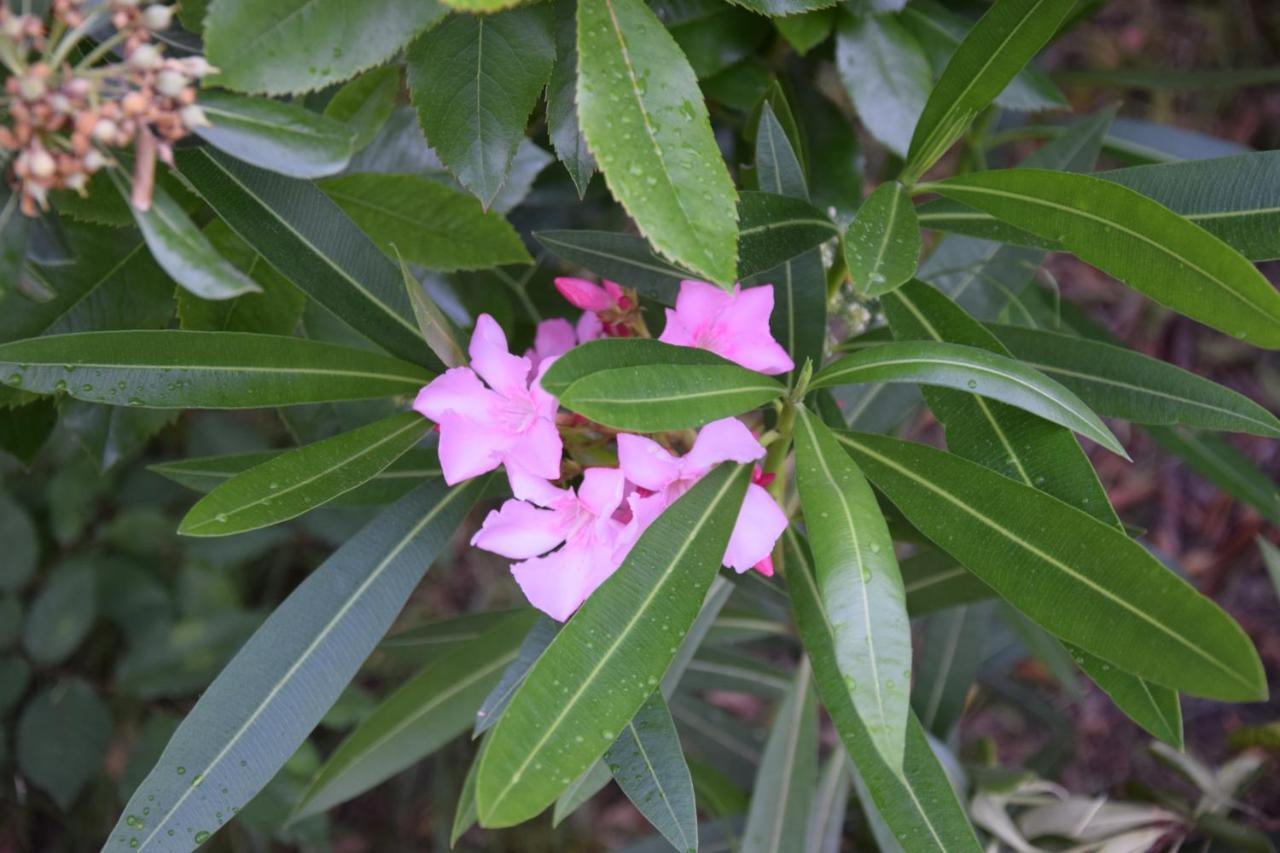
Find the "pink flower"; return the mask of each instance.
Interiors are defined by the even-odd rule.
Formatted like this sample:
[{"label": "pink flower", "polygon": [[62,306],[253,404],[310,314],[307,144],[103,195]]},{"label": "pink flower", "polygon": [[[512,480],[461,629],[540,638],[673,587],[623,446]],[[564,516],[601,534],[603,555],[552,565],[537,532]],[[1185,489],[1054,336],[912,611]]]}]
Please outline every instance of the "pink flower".
[{"label": "pink flower", "polygon": [[529,358],[535,370],[539,369],[543,362],[564,354],[578,344],[597,339],[603,335],[603,326],[597,315],[585,311],[575,325],[563,318],[553,318],[539,322],[536,328],[533,348],[526,353],[525,357]]},{"label": "pink flower", "polygon": [[519,561],[510,568],[517,582],[531,604],[559,621],[565,621],[599,585],[617,569],[629,548],[619,548],[619,537],[625,526],[613,517],[622,501],[625,483],[622,470],[596,467],[586,469],[576,493],[547,485],[533,498],[545,505],[545,509],[521,500],[507,500],[498,511],[491,511],[471,543],[475,546]]},{"label": "pink flower", "polygon": [[554,280],[556,288],[566,300],[576,307],[588,312],[599,313],[612,310],[627,310],[629,301],[620,285],[608,280],[603,280],[603,287],[583,279],[570,277],[559,277]]},{"label": "pink flower", "polygon": [[[619,465],[628,479],[647,494],[636,492],[629,500],[634,518],[619,543],[628,547],[659,514],[716,465],[726,461],[745,463],[759,460],[766,452],[747,427],[735,418],[727,418],[707,424],[701,429],[690,451],[682,457],[674,456],[656,442],[638,435],[620,434],[618,440]],[[758,480],[750,484],[722,561],[740,573],[754,567],[767,575],[772,574],[770,551],[788,524],[785,514]]]},{"label": "pink flower", "polygon": [[706,349],[749,369],[768,374],[785,373],[794,369],[794,362],[772,336],[769,327],[769,319],[774,306],[773,285],[766,285],[744,289],[736,284],[731,294],[707,282],[684,280],[681,285],[675,308],[666,310],[666,325],[658,340],[670,344]]},{"label": "pink flower", "polygon": [[558,405],[556,399],[541,388],[539,379],[551,361],[544,361],[534,377],[530,359],[510,354],[503,330],[490,315],[481,314],[469,345],[470,367],[451,368],[420,390],[413,408],[438,424],[440,431],[439,454],[444,480],[451,485],[505,465],[513,492],[520,498],[540,479],[559,479],[563,445],[554,420]]}]

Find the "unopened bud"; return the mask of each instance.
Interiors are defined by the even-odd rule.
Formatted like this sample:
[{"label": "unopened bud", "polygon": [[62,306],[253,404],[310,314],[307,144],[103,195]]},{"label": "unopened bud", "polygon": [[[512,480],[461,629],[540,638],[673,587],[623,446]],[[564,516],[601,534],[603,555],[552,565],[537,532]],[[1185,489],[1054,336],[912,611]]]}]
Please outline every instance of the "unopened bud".
[{"label": "unopened bud", "polygon": [[147,7],[142,14],[143,24],[149,29],[158,31],[167,29],[171,23],[175,7],[156,4]]},{"label": "unopened bud", "polygon": [[162,71],[156,76],[155,89],[161,94],[168,97],[178,97],[189,83],[185,75],[177,71],[167,69]]},{"label": "unopened bud", "polygon": [[63,181],[64,186],[82,195],[86,192],[88,181],[87,175],[81,171],[73,174],[66,176]]},{"label": "unopened bud", "polygon": [[72,112],[73,108],[70,99],[61,93],[57,93],[49,98],[49,103],[53,110],[59,113],[68,114]]},{"label": "unopened bud", "polygon": [[121,108],[126,116],[135,116],[143,114],[147,110],[148,104],[147,98],[141,92],[133,91],[125,95],[121,100]]},{"label": "unopened bud", "polygon": [[152,68],[159,64],[162,58],[160,50],[157,46],[150,44],[141,44],[136,47],[128,57],[129,63],[137,68],[144,69]]},{"label": "unopened bud", "polygon": [[180,60],[182,66],[182,70],[188,75],[195,78],[202,78],[210,74],[217,73],[218,69],[210,64],[203,56],[192,56]]},{"label": "unopened bud", "polygon": [[23,34],[25,20],[23,16],[17,15],[6,14],[3,20],[3,32],[5,36],[15,41],[21,38]]},{"label": "unopened bud", "polygon": [[94,138],[98,141],[109,145],[114,143],[119,134],[119,127],[115,122],[109,119],[99,119],[95,125],[92,134]]},{"label": "unopened bud", "polygon": [[193,104],[185,107],[180,111],[180,117],[184,125],[189,128],[206,127],[212,126],[204,112],[198,105]]},{"label": "unopened bud", "polygon": [[45,81],[41,76],[33,74],[26,74],[19,78],[18,87],[20,96],[25,100],[30,101],[34,101],[40,98],[46,93],[47,89]]},{"label": "unopened bud", "polygon": [[91,149],[84,157],[82,162],[85,170],[90,174],[95,173],[108,164],[107,158],[95,149]]},{"label": "unopened bud", "polygon": [[53,157],[46,151],[42,149],[38,149],[32,152],[28,162],[31,175],[36,178],[43,179],[53,176],[56,171],[56,163]]}]

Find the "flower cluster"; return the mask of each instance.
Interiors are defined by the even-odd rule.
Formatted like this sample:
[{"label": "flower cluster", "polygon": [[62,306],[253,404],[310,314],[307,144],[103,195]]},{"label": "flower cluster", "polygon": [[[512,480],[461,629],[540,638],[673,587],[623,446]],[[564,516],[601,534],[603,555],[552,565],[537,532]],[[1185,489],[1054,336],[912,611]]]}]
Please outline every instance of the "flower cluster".
[{"label": "flower cluster", "polygon": [[[53,189],[68,189],[85,194],[90,176],[113,163],[111,151],[134,147],[133,205],[144,210],[150,206],[156,159],[172,162],[172,144],[208,122],[196,101],[195,81],[215,71],[202,57],[170,58],[163,55],[164,46],[153,41],[153,32],[169,27],[175,7],[156,3],[144,6],[137,0],[114,0],[92,3],[82,0],[54,0],[51,29],[37,16],[18,14],[0,5],[0,59],[9,74],[1,100],[8,121],[0,128],[0,146],[12,160],[9,180],[20,196],[22,212],[32,217],[48,206],[47,195]],[[88,49],[83,49],[86,38],[115,30]],[[71,61],[78,48],[83,54]]]},{"label": "flower cluster", "polygon": [[[558,290],[584,313],[576,325],[562,319],[543,321],[537,330],[534,349],[524,356],[511,355],[504,333],[490,315],[479,316],[469,348],[470,366],[451,368],[420,391],[413,407],[439,425],[439,460],[449,485],[503,466],[515,497],[488,515],[471,544],[514,560],[512,574],[530,602],[557,620],[565,620],[618,567],[649,524],[720,462],[755,463],[765,455],[765,449],[744,422],[731,417],[705,425],[682,456],[671,451],[678,438],[610,433],[575,416],[558,414],[558,401],[541,387],[541,378],[554,360],[577,344],[603,336],[647,335],[634,294],[609,281],[600,286],[580,279],[556,279]],[[726,292],[704,282],[685,281],[659,341],[707,349],[749,368],[769,374],[793,370],[793,362],[769,334],[768,322],[773,306],[772,285]],[[788,523],[785,514],[765,488],[769,477],[756,468],[722,561],[740,573],[753,568],[772,575],[771,550]],[[564,459],[565,439],[583,428],[616,441],[616,465],[587,465],[575,490],[554,484],[577,473],[576,462]]]}]

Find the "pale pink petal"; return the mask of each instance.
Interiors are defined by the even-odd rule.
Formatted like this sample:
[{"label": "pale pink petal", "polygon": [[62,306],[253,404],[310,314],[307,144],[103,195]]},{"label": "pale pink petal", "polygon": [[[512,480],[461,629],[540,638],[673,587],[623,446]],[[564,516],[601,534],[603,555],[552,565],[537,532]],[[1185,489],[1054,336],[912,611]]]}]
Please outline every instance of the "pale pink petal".
[{"label": "pale pink petal", "polygon": [[534,350],[540,364],[545,359],[561,355],[573,348],[578,341],[573,326],[565,318],[554,318],[539,322],[535,331]]},{"label": "pale pink petal", "polygon": [[658,339],[661,342],[677,346],[697,347],[696,328],[692,323],[686,323],[686,319],[672,309],[665,309],[666,321],[663,330]]},{"label": "pale pink petal", "polygon": [[439,422],[447,413],[482,422],[492,420],[492,414],[502,403],[501,398],[482,384],[474,371],[466,367],[457,367],[445,371],[420,390],[413,405],[414,409],[433,421]]},{"label": "pale pink petal", "polygon": [[598,315],[592,312],[584,312],[578,320],[575,326],[578,343],[584,343],[604,337],[603,324]]},{"label": "pale pink petal", "polygon": [[732,300],[726,304],[718,319],[719,331],[717,352],[732,361],[750,369],[769,374],[783,373],[794,369],[794,363],[783,348],[774,340],[770,332],[769,320],[774,307],[773,285],[763,285],[737,292]]},{"label": "pale pink petal", "polygon": [[734,291],[730,293],[713,284],[695,280],[682,280],[676,303],[676,312],[681,318],[686,327],[692,328],[712,322],[735,298],[739,289],[736,285]]},{"label": "pale pink petal", "polygon": [[471,366],[489,386],[503,396],[508,397],[525,392],[532,366],[528,359],[510,354],[505,334],[497,322],[489,314],[481,314],[477,319],[469,347]]},{"label": "pale pink petal", "polygon": [[745,368],[769,375],[786,373],[794,369],[794,362],[783,347],[770,338],[757,338],[754,344],[746,345],[735,345],[725,348],[719,354]]},{"label": "pale pink petal", "polygon": [[745,572],[766,558],[786,528],[788,522],[785,514],[770,494],[758,485],[750,484],[744,502],[730,537],[723,562],[739,573]]},{"label": "pale pink petal", "polygon": [[774,574],[774,566],[771,554],[753,566],[753,569],[766,577],[772,577]]},{"label": "pale pink petal", "polygon": [[556,507],[567,492],[553,485],[548,479],[531,473],[514,459],[508,456],[503,461],[512,493],[517,499],[530,502],[543,507]]},{"label": "pale pink petal", "polygon": [[511,568],[515,580],[530,603],[558,621],[566,621],[616,566],[598,565],[599,549],[586,542],[571,541],[559,550],[545,556],[514,564]]},{"label": "pale pink petal", "polygon": [[583,279],[570,277],[559,277],[554,280],[556,288],[566,300],[576,307],[588,311],[596,312],[608,310],[616,306],[616,301],[605,288]]},{"label": "pale pink petal", "polygon": [[560,478],[560,464],[563,451],[563,443],[554,422],[547,418],[537,417],[526,431],[515,438],[505,456],[529,473],[549,480]]},{"label": "pale pink petal", "polygon": [[490,512],[470,542],[473,546],[514,559],[528,559],[543,554],[560,545],[568,532],[568,523],[572,521],[571,513],[538,508],[521,500],[508,500],[497,510]]},{"label": "pale pink petal", "polygon": [[583,473],[583,480],[577,491],[578,501],[596,517],[607,518],[613,514],[622,501],[625,484],[625,476],[619,468],[589,467]]},{"label": "pale pink petal", "polygon": [[511,438],[507,433],[478,422],[446,412],[439,422],[440,436],[438,451],[443,476],[447,484],[452,485],[493,470],[501,464],[503,456],[509,449]]},{"label": "pale pink petal", "polygon": [[544,375],[553,365],[560,356],[553,356],[542,360],[539,364],[533,380],[529,386],[529,394],[533,402],[534,408],[537,414],[548,419],[553,419],[559,407],[558,399],[543,389],[541,382]]},{"label": "pale pink petal", "polygon": [[661,514],[670,504],[665,492],[659,492],[644,497],[635,492],[626,499],[631,511],[631,517],[616,537],[614,557],[620,564],[643,533]]},{"label": "pale pink petal", "polygon": [[681,476],[681,462],[653,440],[633,434],[624,433],[617,436],[619,466],[629,480],[636,485],[653,492],[660,491]]},{"label": "pale pink petal", "polygon": [[738,419],[730,417],[709,423],[701,428],[691,450],[684,458],[685,476],[699,476],[721,462],[730,461],[744,463],[759,460],[766,452],[749,428]]}]

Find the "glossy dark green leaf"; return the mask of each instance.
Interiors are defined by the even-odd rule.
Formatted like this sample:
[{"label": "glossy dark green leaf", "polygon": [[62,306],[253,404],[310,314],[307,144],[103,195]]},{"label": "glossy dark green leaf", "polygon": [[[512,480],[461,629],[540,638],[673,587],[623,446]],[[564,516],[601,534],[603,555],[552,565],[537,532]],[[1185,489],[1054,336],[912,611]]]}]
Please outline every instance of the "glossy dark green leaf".
[{"label": "glossy dark green leaf", "polygon": [[559,398],[573,384],[600,371],[644,367],[709,366],[722,366],[729,363],[718,355],[699,348],[675,346],[651,339],[637,338],[610,338],[587,342],[575,347],[560,357],[542,377],[542,388]]},{"label": "glossy dark green leaf", "polygon": [[989,598],[995,594],[989,587],[945,552],[929,549],[902,560],[900,564],[908,610],[913,617]]},{"label": "glossy dark green leaf", "polygon": [[[342,505],[363,506],[376,505],[393,502],[424,479],[441,475],[435,448],[416,448],[409,450],[370,480],[335,499],[335,503]],[[286,451],[250,451],[250,452],[184,459],[150,466],[150,470],[197,492],[208,493],[237,475],[277,457]]]},{"label": "glossy dark green leaf", "polygon": [[496,725],[515,691],[527,676],[529,670],[554,638],[559,629],[559,624],[546,615],[541,615],[533,624],[521,642],[516,657],[504,670],[499,680],[484,699],[474,717],[473,739],[478,737]]},{"label": "glossy dark green leaf", "polygon": [[[536,663],[491,734],[476,782],[481,824],[492,827],[513,825],[531,817],[551,803],[570,782],[605,752],[658,683],[694,619],[718,566],[747,483],[747,468],[723,465],[703,478],[644,532],[621,566],[582,606]],[[533,773],[536,762],[544,767]]]},{"label": "glossy dark green leaf", "polygon": [[15,752],[18,766],[29,781],[49,794],[62,810],[68,811],[86,785],[101,772],[112,732],[112,722],[109,710],[87,682],[77,678],[60,681],[36,694],[25,707],[17,725]]},{"label": "glossy dark green leaf", "polygon": [[922,248],[921,238],[914,207],[906,190],[897,182],[886,182],[876,189],[863,203],[844,236],[842,243],[845,260],[856,290],[866,296],[877,296],[894,290],[914,276]]},{"label": "glossy dark green leaf", "polygon": [[652,5],[655,13],[670,33],[700,81],[704,81],[729,70],[739,63],[754,58],[755,50],[769,36],[770,28],[766,20],[733,4],[714,0],[656,0]]},{"label": "glossy dark green leaf", "polygon": [[354,133],[353,149],[358,152],[372,142],[394,111],[400,88],[400,65],[391,64],[365,72],[341,87],[325,106],[324,115],[343,124]]},{"label": "glossy dark green leaf", "polygon": [[311,780],[294,814],[295,819],[322,812],[363,792],[428,755],[469,728],[479,705],[517,655],[520,638],[537,615],[533,610],[518,611],[475,640],[460,647],[456,653],[440,658],[389,695],[343,740]]},{"label": "glossy dark green leaf", "polygon": [[373,478],[420,440],[431,428],[431,423],[416,412],[407,412],[279,455],[224,482],[198,502],[184,517],[179,527],[179,533],[190,536],[225,536],[276,524],[318,508]]},{"label": "glossy dark green leaf", "polygon": [[[206,690],[169,743],[159,761],[130,800],[105,850],[172,850],[171,828],[187,850],[195,844],[185,830],[189,825],[202,835],[218,830],[217,816],[235,813],[272,779],[327,711],[392,622],[417,583],[485,489],[489,478],[479,478],[449,490],[439,479],[424,483],[349,539],[287,597]],[[142,828],[133,828],[144,807],[150,810]]]},{"label": "glossy dark green leaf", "polygon": [[1011,326],[994,326],[990,328],[1016,357],[1072,389],[1099,414],[1143,424],[1180,425],[1203,429],[1245,432],[1274,438],[1280,436],[1280,420],[1245,396],[1178,367],[1120,346],[1054,332]]},{"label": "glossy dark green leaf", "polygon": [[297,338],[227,332],[193,332],[168,330],[126,332],[99,332],[46,336],[0,345],[0,371],[9,385],[42,394],[63,392],[74,398],[111,405],[159,408],[254,408],[411,394],[433,377],[423,368],[381,354]]},{"label": "glossy dark green leaf", "polygon": [[753,787],[753,795],[741,846],[742,853],[780,853],[805,836],[816,777],[817,747],[817,715],[812,683],[812,671],[807,660],[802,660],[790,688],[775,717]]},{"label": "glossy dark green leaf", "polygon": [[796,479],[814,560],[814,577],[825,610],[830,615],[836,661],[857,713],[885,764],[893,768],[901,767],[905,745],[910,690],[911,636],[900,572],[893,551],[893,543],[870,486],[827,427],[806,410],[800,410],[796,424]]},{"label": "glossy dark green leaf", "polygon": [[872,136],[895,154],[905,157],[915,127],[928,98],[933,77],[928,58],[915,36],[894,16],[856,15],[846,10],[840,16],[837,29],[836,52],[840,80],[858,112],[859,118]]},{"label": "glossy dark green leaf", "polygon": [[855,709],[851,693],[838,664],[832,616],[826,610],[814,576],[813,563],[806,545],[792,527],[783,536],[784,570],[796,623],[813,668],[815,686],[842,742],[866,784],[877,809],[906,850],[951,853],[962,850],[976,853],[981,849],[961,805],[914,715],[909,716],[904,761],[899,769],[885,763]]},{"label": "glossy dark green leaf", "polygon": [[848,770],[848,755],[838,742],[832,749],[820,771],[818,782],[810,812],[806,837],[807,850],[813,853],[839,853],[843,840],[849,799],[851,780]]},{"label": "glossy dark green leaf", "polygon": [[1123,447],[1097,416],[1072,392],[1055,381],[1013,359],[973,347],[940,342],[902,341],[878,346],[840,358],[819,372],[811,385],[812,389],[864,382],[910,382],[962,390],[1020,408],[1084,435],[1122,456],[1126,456]]},{"label": "glossy dark green leaf", "polygon": [[96,613],[96,578],[93,566],[81,561],[71,560],[56,568],[44,581],[29,605],[23,623],[23,646],[32,661],[38,665],[49,666],[61,663],[69,657],[86,637],[93,626]]},{"label": "glossy dark green leaf", "polygon": [[657,255],[644,239],[630,235],[599,231],[561,231],[538,231],[533,236],[551,253],[600,275],[637,290],[642,295],[665,305],[673,306],[682,280],[696,278],[696,275],[673,265]]},{"label": "glossy dark green leaf", "polygon": [[1135,191],[1095,177],[1036,169],[1009,169],[970,174],[927,185],[943,195],[984,210],[1029,232],[1053,239],[1072,253],[1173,309],[1210,326],[1260,346],[1280,349],[1280,293],[1244,258],[1219,239]]},{"label": "glossy dark green leaf", "polygon": [[1192,470],[1227,494],[1249,505],[1274,524],[1280,524],[1280,486],[1249,457],[1217,436],[1188,430],[1153,426],[1147,426],[1145,430],[1161,448],[1180,457]]},{"label": "glossy dark green leaf", "polygon": [[[954,14],[941,4],[930,0],[914,0],[903,9],[902,19],[929,52],[935,70],[940,74],[957,48],[962,42],[971,26],[971,22]],[[1068,107],[1067,100],[1046,74],[1031,65],[1021,70],[995,98],[995,104],[1005,109],[1031,111]]]},{"label": "glossy dark green leaf", "polygon": [[272,268],[222,221],[215,219],[204,228],[204,235],[225,258],[251,278],[261,287],[261,292],[244,294],[231,299],[217,300],[202,299],[184,288],[176,292],[177,310],[181,328],[190,331],[226,331],[284,335],[293,334],[304,311],[306,298],[302,292]]},{"label": "glossy dark green leaf", "polygon": [[202,93],[199,104],[209,121],[209,126],[196,127],[195,133],[214,146],[252,165],[297,178],[313,178],[336,173],[345,167],[353,152],[354,131],[339,121],[306,109],[300,105],[266,98],[255,98],[214,91]]},{"label": "glossy dark green leaf", "polygon": [[400,630],[389,636],[379,644],[379,652],[408,662],[419,667],[423,662],[446,653],[451,653],[464,644],[481,636],[492,628],[505,621],[519,609],[512,609],[477,611],[454,617],[435,620]]},{"label": "glossy dark green leaf", "polygon": [[808,201],[808,192],[804,169],[794,145],[777,117],[771,104],[767,100],[762,106],[756,133],[754,156],[757,180],[760,190],[777,195],[783,195]]},{"label": "glossy dark green leaf", "polygon": [[826,8],[773,19],[774,26],[793,49],[802,56],[827,39],[832,33],[838,14],[834,8]]},{"label": "glossy dark green leaf", "polygon": [[207,148],[176,152],[179,170],[224,221],[275,269],[352,328],[397,356],[428,366],[440,366],[418,334],[399,272],[394,264],[338,207],[310,182],[292,179],[250,166]]},{"label": "glossy dark green leaf", "polygon": [[696,851],[698,847],[698,828],[693,784],[674,722],[661,692],[653,691],[605,754],[605,760],[619,786],[641,813],[678,851]]},{"label": "glossy dark green leaf", "polygon": [[555,56],[552,10],[546,3],[489,14],[454,14],[419,38],[408,53],[408,78],[412,99],[429,144],[459,181],[487,207],[495,201],[505,182],[530,115],[550,75]]},{"label": "glossy dark green leaf", "polygon": [[1181,708],[1177,692],[1168,688],[1148,683],[1094,656],[1068,645],[1068,649],[1077,664],[1112,700],[1122,711],[1149,733],[1179,750],[1183,749],[1183,734]]},{"label": "glossy dark green leaf", "polygon": [[554,35],[556,58],[546,90],[546,112],[549,137],[558,158],[567,170],[580,198],[585,194],[589,183],[596,170],[595,160],[588,147],[579,125],[576,99],[578,59],[577,55],[576,4],[571,0],[558,0],[555,4],[555,31]]},{"label": "glossy dark green leaf", "polygon": [[910,150],[901,176],[905,183],[913,183],[930,168],[963,133],[979,112],[986,108],[1053,37],[1066,17],[1075,7],[1075,0],[997,0],[968,33],[952,55],[937,84],[932,90],[911,138]]},{"label": "glossy dark green leaf", "polygon": [[791,260],[837,236],[839,232],[826,216],[800,198],[763,192],[741,192],[739,199],[739,274],[746,277],[771,269],[786,261]]},{"label": "glossy dark green leaf", "polygon": [[[228,299],[241,294],[260,291],[260,286],[220,255],[182,208],[162,187],[153,188],[149,210],[142,211],[130,203],[130,209],[152,255],[161,268],[181,286],[205,299]],[[122,195],[129,196],[126,179],[117,168],[111,171],[111,178]]]},{"label": "glossy dark green leaf", "polygon": [[456,847],[457,841],[477,822],[477,813],[475,797],[475,781],[480,761],[480,756],[478,752],[468,768],[459,796],[450,833],[450,848]]},{"label": "glossy dark green leaf", "polygon": [[316,90],[344,80],[387,60],[417,34],[444,16],[446,9],[432,0],[373,0],[354,5],[342,0],[284,0],[266,5],[252,0],[222,0],[211,4],[203,23],[204,46],[209,61],[221,70],[207,81],[242,93],[285,94]]},{"label": "glossy dark green leaf", "polygon": [[736,4],[762,15],[773,17],[791,16],[815,10],[829,8],[838,4],[835,0],[733,0]]},{"label": "glossy dark green leaf", "polygon": [[389,255],[398,254],[408,262],[434,270],[482,269],[507,264],[530,263],[531,259],[515,229],[498,213],[485,211],[474,197],[432,180],[413,175],[363,173],[326,179],[317,185]]},{"label": "glossy dark green leaf", "polygon": [[658,252],[727,288],[737,280],[737,207],[735,190],[710,127],[706,108],[692,68],[672,36],[642,0],[587,0],[578,4],[579,74],[577,100],[581,127],[610,188]]},{"label": "glossy dark green leaf", "polygon": [[1239,626],[1210,601],[1164,567],[1149,552],[1118,529],[1033,488],[1008,479],[968,460],[924,446],[885,437],[848,433],[840,437],[863,470],[915,526],[996,590],[1000,595],[1053,634],[1144,679],[1188,693],[1227,700],[1247,699],[1265,694],[1257,654]]},{"label": "glossy dark green leaf", "polygon": [[967,604],[945,610],[930,617],[926,624],[923,643],[911,696],[911,704],[922,726],[936,736],[945,740],[961,716],[969,689],[972,685],[982,659],[983,647],[991,621],[990,607],[979,604]]}]

